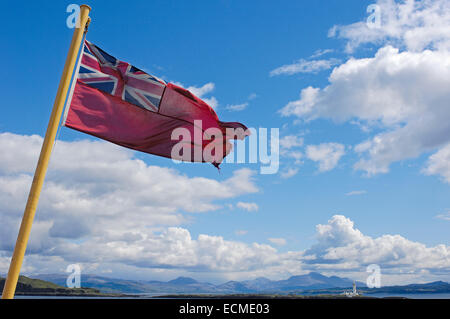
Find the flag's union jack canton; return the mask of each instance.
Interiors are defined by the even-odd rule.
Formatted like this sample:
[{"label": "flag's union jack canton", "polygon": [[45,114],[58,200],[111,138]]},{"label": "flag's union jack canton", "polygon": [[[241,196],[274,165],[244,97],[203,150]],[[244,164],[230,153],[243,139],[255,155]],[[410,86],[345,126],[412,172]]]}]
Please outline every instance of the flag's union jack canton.
[{"label": "flag's union jack canton", "polygon": [[79,70],[78,80],[90,86],[110,94],[130,103],[154,112],[158,111],[160,103],[166,84],[163,80],[148,74],[126,62],[121,61],[110,55],[98,47],[86,40],[84,44],[83,54]]}]

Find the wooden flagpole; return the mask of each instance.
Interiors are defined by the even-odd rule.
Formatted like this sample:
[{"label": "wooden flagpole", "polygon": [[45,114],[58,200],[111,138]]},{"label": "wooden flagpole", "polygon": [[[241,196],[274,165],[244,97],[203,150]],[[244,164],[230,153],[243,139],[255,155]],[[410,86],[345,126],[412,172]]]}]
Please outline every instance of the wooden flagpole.
[{"label": "wooden flagpole", "polygon": [[15,293],[16,287],[20,272],[33,221],[50,158],[61,116],[74,69],[75,64],[85,29],[89,19],[90,6],[85,5],[80,5],[79,27],[74,30],[73,36],[61,79],[59,85],[43,144],[28,198],[10,265],[9,270],[3,290],[2,299],[12,299]]}]

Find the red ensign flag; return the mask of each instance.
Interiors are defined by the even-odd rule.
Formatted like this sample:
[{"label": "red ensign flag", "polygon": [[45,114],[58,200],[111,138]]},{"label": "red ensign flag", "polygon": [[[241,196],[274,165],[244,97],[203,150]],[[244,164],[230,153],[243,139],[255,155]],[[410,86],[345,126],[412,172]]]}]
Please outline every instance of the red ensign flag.
[{"label": "red ensign flag", "polygon": [[152,154],[185,161],[208,162],[218,166],[230,150],[229,139],[242,139],[250,133],[243,124],[235,122],[221,122],[213,109],[206,103],[185,89],[152,76],[125,62],[118,60],[90,42],[85,41],[74,87],[70,94],[64,121],[65,126],[109,141],[128,148]]}]

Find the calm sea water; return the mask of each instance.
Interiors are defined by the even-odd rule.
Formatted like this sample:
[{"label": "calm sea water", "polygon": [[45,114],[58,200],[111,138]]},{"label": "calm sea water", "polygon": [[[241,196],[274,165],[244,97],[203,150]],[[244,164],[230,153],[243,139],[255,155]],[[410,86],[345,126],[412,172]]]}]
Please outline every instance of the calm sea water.
[{"label": "calm sea water", "polygon": [[373,294],[367,294],[367,296],[382,298],[385,297],[403,297],[411,299],[450,299],[450,293],[431,293],[413,294],[415,293],[407,294],[395,294],[379,293],[375,293]]},{"label": "calm sea water", "polygon": [[[372,294],[368,294],[367,296],[382,298],[385,297],[403,297],[413,299],[450,299],[450,293],[440,293],[418,294],[395,294],[377,293]],[[60,296],[16,296],[15,299],[104,299],[104,297],[82,297]],[[151,298],[158,295],[156,294],[142,294],[137,297],[124,297],[106,298],[109,299],[140,299]]]}]

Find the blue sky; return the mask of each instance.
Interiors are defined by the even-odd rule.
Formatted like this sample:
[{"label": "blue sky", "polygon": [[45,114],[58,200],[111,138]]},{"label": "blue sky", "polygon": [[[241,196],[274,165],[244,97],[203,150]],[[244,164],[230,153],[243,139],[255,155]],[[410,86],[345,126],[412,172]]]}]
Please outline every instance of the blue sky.
[{"label": "blue sky", "polygon": [[[265,255],[266,249],[285,261],[278,266],[271,258],[259,269],[244,258],[222,265],[197,264],[184,267],[182,261],[171,262],[153,254],[147,258],[163,259],[155,264],[117,255],[97,259],[88,253],[76,257],[74,246],[101,235],[81,231],[70,238],[58,237],[62,244],[51,244],[52,232],[47,229],[56,223],[57,208],[44,201],[37,213],[37,220],[48,205],[49,214],[42,217],[42,229],[36,230],[46,242],[27,260],[25,270],[31,273],[64,271],[66,264],[82,262],[88,271],[130,278],[168,279],[181,274],[214,281],[260,275],[275,278],[312,270],[364,279],[366,264],[376,263],[386,270],[388,282],[424,281],[438,278],[449,281],[450,201],[449,130],[443,120],[450,90],[424,87],[421,79],[426,78],[429,83],[449,83],[449,37],[425,37],[429,20],[421,24],[416,12],[438,13],[438,29],[432,29],[435,34],[446,27],[445,20],[450,14],[444,1],[426,1],[424,5],[378,1],[383,19],[379,30],[368,29],[365,22],[369,14],[365,10],[374,1],[214,1],[89,1],[92,8],[88,39],[111,54],[168,81],[181,83],[208,101],[216,101],[219,118],[224,121],[240,121],[250,127],[280,128],[280,141],[291,135],[299,144],[287,146],[280,158],[280,172],[272,175],[259,175],[259,164],[223,164],[220,173],[210,164],[175,164],[165,158],[119,150],[115,147],[92,143],[95,139],[67,128],[62,129],[55,151],[73,150],[78,140],[87,151],[97,147],[113,158],[126,157],[129,162],[143,161],[147,167],[171,168],[174,194],[183,198],[183,193],[177,194],[177,183],[196,183],[200,177],[223,186],[240,171],[248,173],[239,184],[248,186],[224,196],[212,192],[205,203],[193,201],[192,206],[177,205],[167,213],[177,218],[152,220],[144,209],[145,219],[133,214],[145,228],[139,230],[144,237],[166,232],[171,227],[188,231],[194,241],[204,234],[242,245],[245,254]],[[43,1],[26,5],[10,3],[0,16],[7,27],[0,30],[5,46],[0,55],[3,61],[3,103],[0,130],[4,143],[24,141],[33,151],[39,145],[30,136],[44,134],[73,30],[66,27],[66,7],[72,1]],[[30,176],[33,165],[34,152],[20,170],[13,161],[0,161],[3,180],[11,183],[25,175]],[[296,264],[288,257],[290,252],[300,260],[310,253],[323,257],[337,247],[348,249],[339,259],[340,266],[332,267],[334,261]],[[4,190],[2,198],[11,202],[0,212],[15,228],[23,203],[11,204],[13,198],[21,199],[26,191],[11,195]],[[50,167],[49,174],[52,186],[64,179],[65,191],[71,190],[71,170]],[[15,235],[12,231],[0,249],[0,272],[4,273]],[[393,249],[377,259],[367,251],[382,245],[386,235],[401,235],[388,240]],[[408,12],[409,22],[388,15]],[[118,178],[115,187],[126,189],[129,182]],[[231,111],[230,106],[246,104],[245,110]],[[312,92],[313,100],[310,104],[302,93]],[[255,211],[246,211],[249,203],[258,205]],[[79,158],[93,161],[98,157],[88,155]],[[404,258],[406,267],[393,266]],[[432,265],[420,264],[422,260],[435,260]],[[291,155],[294,151],[301,155],[297,162]],[[128,205],[116,214],[126,215]],[[75,209],[73,215],[82,218],[83,214]],[[115,245],[113,239],[105,240],[105,244]],[[262,252],[254,245],[266,245]],[[335,161],[327,162],[331,156],[337,156]],[[414,138],[415,132],[425,139]],[[435,66],[443,72],[432,72]],[[148,185],[160,183],[149,180]]]}]

